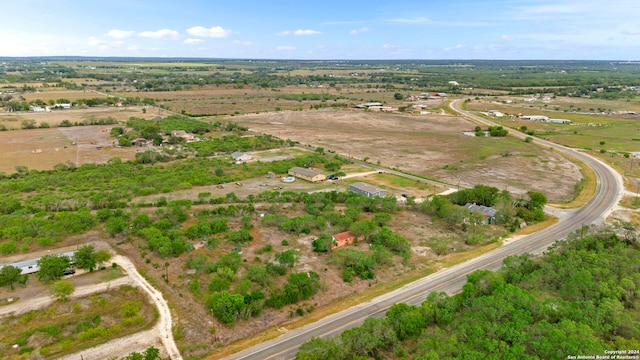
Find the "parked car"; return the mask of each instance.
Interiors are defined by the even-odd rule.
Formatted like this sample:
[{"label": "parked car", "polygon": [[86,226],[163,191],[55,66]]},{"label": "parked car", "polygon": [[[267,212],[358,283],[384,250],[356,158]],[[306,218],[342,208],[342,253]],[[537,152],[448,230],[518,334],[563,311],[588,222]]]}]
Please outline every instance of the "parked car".
[{"label": "parked car", "polygon": [[330,175],[329,175],[325,178],[328,180],[336,180],[339,178],[336,175],[332,174]]},{"label": "parked car", "polygon": [[63,275],[71,275],[75,274],[76,271],[73,269],[66,269],[63,271]]}]

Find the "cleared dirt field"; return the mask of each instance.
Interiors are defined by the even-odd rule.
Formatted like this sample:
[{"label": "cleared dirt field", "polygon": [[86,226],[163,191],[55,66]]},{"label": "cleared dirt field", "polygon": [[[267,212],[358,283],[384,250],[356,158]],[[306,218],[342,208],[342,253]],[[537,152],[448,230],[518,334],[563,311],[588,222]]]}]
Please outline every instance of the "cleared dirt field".
[{"label": "cleared dirt field", "polygon": [[79,166],[89,163],[102,164],[114,157],[119,157],[125,160],[132,160],[139,148],[112,148],[113,139],[109,135],[110,126],[79,126],[77,127],[22,130],[0,132],[0,151],[2,155],[2,161],[0,161],[0,171],[9,174],[16,172],[16,166],[25,166],[30,170],[50,170],[57,164],[70,162]]},{"label": "cleared dirt field", "polygon": [[[274,89],[251,86],[239,88],[228,86],[209,86],[197,87],[193,86],[189,90],[161,92],[139,92],[135,95],[154,99],[157,105],[165,106],[175,112],[185,111],[191,114],[212,114],[223,115],[257,113],[281,110],[307,110],[312,106],[337,106],[341,104],[350,107],[360,103],[375,101],[380,101],[391,106],[401,106],[406,104],[393,99],[394,92],[383,89],[360,89],[355,86],[334,88],[326,87],[290,86]],[[121,92],[119,96],[131,96],[133,93]],[[316,96],[314,99],[303,99],[305,94],[309,96]],[[328,100],[322,101],[317,96],[325,96]]]},{"label": "cleared dirt field", "polygon": [[77,123],[81,124],[95,120],[111,118],[124,122],[131,117],[136,117],[148,119],[152,119],[158,116],[166,116],[169,114],[161,109],[151,108],[147,108],[145,114],[142,107],[123,107],[119,108],[111,107],[96,107],[92,108],[75,110],[59,110],[48,112],[16,112],[14,113],[0,112],[0,124],[4,125],[8,130],[12,130],[21,129],[22,120],[34,120],[36,127],[45,122],[52,127],[58,126],[63,120],[68,120],[73,124]]},{"label": "cleared dirt field", "polygon": [[[90,126],[56,127],[40,129],[0,131],[0,150],[2,157],[0,164],[0,171],[9,174],[15,172],[15,166],[25,166],[29,169],[40,170],[51,170],[55,164],[70,162],[80,166],[87,163],[101,164],[114,157],[119,157],[125,160],[133,159],[138,148],[116,148],[112,147],[114,139],[109,136],[109,131],[113,125],[93,125]],[[96,108],[38,113],[0,113],[0,124],[4,124],[8,129],[20,129],[22,120],[35,120],[38,127],[43,121],[52,126],[56,126],[63,120],[68,120],[72,123],[81,123],[95,119],[114,118],[120,122],[125,122],[131,117],[137,117],[151,119],[160,116],[167,116],[164,112],[158,109],[149,108],[144,114],[141,107],[129,108]]]},{"label": "cleared dirt field", "polygon": [[470,187],[476,184],[485,184],[508,190],[519,195],[524,195],[528,191],[539,191],[545,193],[551,202],[568,201],[574,194],[574,186],[582,177],[579,168],[554,152],[511,138],[477,138],[464,135],[462,131],[472,131],[476,125],[462,117],[442,114],[418,115],[398,115],[349,110],[294,111],[236,116],[232,119],[256,132],[269,134],[285,139],[290,139],[344,155],[427,177],[444,181],[450,184]]}]

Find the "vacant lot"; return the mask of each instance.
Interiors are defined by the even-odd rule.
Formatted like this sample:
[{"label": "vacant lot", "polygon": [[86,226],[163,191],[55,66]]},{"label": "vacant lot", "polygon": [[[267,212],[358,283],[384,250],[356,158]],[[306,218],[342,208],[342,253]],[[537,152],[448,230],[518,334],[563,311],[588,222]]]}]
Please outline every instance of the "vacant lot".
[{"label": "vacant lot", "polygon": [[253,131],[270,134],[285,139],[290,139],[354,158],[439,180],[455,185],[470,186],[477,184],[490,185],[522,195],[529,191],[539,191],[545,193],[552,202],[569,201],[574,194],[574,186],[582,177],[578,167],[552,151],[511,138],[479,138],[467,136],[461,132],[473,130],[476,125],[462,117],[450,115],[405,115],[385,114],[351,110],[319,110],[302,112],[294,111],[238,116],[232,118]]},{"label": "vacant lot", "polygon": [[16,166],[25,166],[30,170],[50,170],[57,164],[70,162],[79,166],[89,163],[96,164],[106,163],[110,158],[118,157],[127,160],[133,159],[138,148],[112,148],[113,139],[109,135],[110,126],[79,126],[77,127],[23,130],[0,132],[0,148],[3,160],[0,164],[0,171],[9,174],[16,172]]},{"label": "vacant lot", "polygon": [[163,110],[154,108],[148,108],[143,111],[143,107],[96,107],[87,109],[71,110],[57,110],[49,112],[18,112],[14,113],[0,112],[0,124],[4,125],[8,130],[22,129],[22,121],[27,120],[31,120],[35,121],[35,126],[38,127],[43,123],[47,123],[51,127],[59,126],[62,121],[67,120],[72,124],[83,124],[98,120],[111,118],[124,123],[132,117],[136,117],[148,119],[152,119],[158,116],[165,116],[169,115]]},{"label": "vacant lot", "polygon": [[[56,127],[40,129],[5,131],[0,132],[0,150],[2,157],[0,164],[0,171],[9,174],[15,172],[15,166],[25,166],[29,169],[40,170],[50,170],[57,164],[70,162],[79,166],[89,163],[101,164],[114,157],[119,157],[125,160],[134,159],[137,148],[113,148],[114,139],[108,134],[113,125],[90,126]],[[138,117],[151,119],[164,114],[160,110],[148,109],[144,114],[141,108],[94,108],[82,110],[72,110],[41,113],[0,113],[0,123],[11,129],[20,129],[22,120],[35,120],[38,127],[43,121],[52,126],[56,126],[63,120],[68,120],[72,123],[82,124],[86,121],[96,120],[111,117],[120,122],[125,122],[131,117]]]}]

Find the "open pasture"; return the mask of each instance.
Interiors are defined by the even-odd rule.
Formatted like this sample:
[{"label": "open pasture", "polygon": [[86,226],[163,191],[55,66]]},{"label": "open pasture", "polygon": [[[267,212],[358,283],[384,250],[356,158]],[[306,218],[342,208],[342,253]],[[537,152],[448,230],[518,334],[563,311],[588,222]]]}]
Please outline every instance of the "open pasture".
[{"label": "open pasture", "polygon": [[[255,113],[270,112],[282,110],[308,110],[315,107],[353,107],[358,104],[366,102],[377,101],[393,106],[405,106],[405,102],[394,100],[394,92],[383,89],[364,89],[354,85],[334,88],[330,87],[288,86],[275,89],[255,86],[204,86],[200,88],[193,86],[188,90],[164,92],[152,92],[138,93],[138,96],[154,99],[157,105],[165,106],[173,111],[192,114],[233,115]],[[119,96],[132,96],[127,93],[118,93]],[[435,107],[438,101],[433,101]]]},{"label": "open pasture", "polygon": [[[550,109],[556,106],[560,106],[553,103],[542,109],[537,107],[531,108],[526,108],[489,101],[473,101],[465,105],[470,110],[477,111],[498,110],[507,114],[542,115],[552,118],[558,118],[571,120],[572,124],[558,124],[505,117],[501,118],[487,117],[490,120],[508,127],[517,128],[524,126],[529,130],[535,131],[536,135],[570,147],[594,150],[613,150],[619,152],[637,152],[640,144],[640,116],[634,115],[617,116],[589,113],[584,113],[585,108],[581,108],[582,112],[556,111]],[[633,102],[629,103],[624,103],[629,105],[625,109],[635,109]],[[593,108],[596,104],[585,103],[581,105]],[[567,103],[566,98],[557,103]],[[610,108],[616,105],[609,104]]]},{"label": "open pasture", "polygon": [[[237,116],[232,119],[254,131],[265,133],[332,151],[345,156],[447,182],[454,185],[471,186],[478,184],[491,185],[523,196],[528,191],[542,191],[551,201],[558,202],[570,200],[574,194],[574,186],[582,177],[578,167],[556,153],[513,138],[476,138],[463,135],[462,131],[472,131],[476,124],[461,117],[449,115],[393,115],[351,110],[326,110],[299,112],[295,111]],[[537,176],[524,176],[533,173]]]},{"label": "open pasture", "polygon": [[33,101],[38,99],[48,103],[50,99],[55,102],[59,99],[65,99],[72,102],[82,99],[93,98],[103,98],[107,96],[103,93],[91,91],[68,90],[57,88],[45,87],[43,88],[39,88],[37,92],[26,92],[19,95],[24,97],[26,101]]},{"label": "open pasture", "polygon": [[0,132],[0,151],[3,155],[0,164],[0,172],[7,174],[16,173],[16,166],[24,166],[31,170],[50,170],[57,164],[73,163],[78,166],[89,163],[102,164],[114,157],[121,157],[124,161],[134,159],[137,148],[117,148],[111,147],[114,139],[110,137],[109,132],[111,126],[101,126],[79,126],[63,128],[34,129],[26,130],[6,131]]},{"label": "open pasture", "polygon": [[111,118],[115,119],[119,122],[126,122],[129,118],[134,117],[150,119],[160,116],[164,117],[168,115],[166,111],[156,108],[147,108],[143,113],[143,107],[123,107],[119,108],[95,107],[91,108],[74,110],[56,110],[48,112],[20,112],[4,113],[0,112],[0,124],[4,125],[8,130],[14,130],[21,129],[22,120],[31,120],[35,121],[35,126],[39,127],[42,123],[46,123],[53,127],[59,126],[63,120],[67,120],[72,124],[87,124],[97,120]]}]

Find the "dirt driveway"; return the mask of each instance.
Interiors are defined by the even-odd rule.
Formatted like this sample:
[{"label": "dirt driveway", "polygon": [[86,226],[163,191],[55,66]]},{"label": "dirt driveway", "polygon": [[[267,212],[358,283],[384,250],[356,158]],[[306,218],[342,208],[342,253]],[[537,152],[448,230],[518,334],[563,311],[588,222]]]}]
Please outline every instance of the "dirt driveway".
[{"label": "dirt driveway", "polygon": [[[158,322],[152,329],[116,339],[104,344],[72,354],[62,358],[72,360],[81,358],[85,360],[100,360],[110,358],[122,358],[133,352],[141,352],[152,346],[161,349],[162,354],[172,359],[182,359],[173,338],[171,313],[168,304],[161,293],[149,284],[139,273],[132,262],[126,257],[116,254],[110,261],[117,263],[128,276],[110,281],[96,284],[88,284],[77,287],[71,298],[77,298],[107,291],[111,288],[123,285],[134,285],[145,291],[158,310]],[[21,294],[22,298],[16,303],[0,307],[0,316],[11,314],[20,314],[32,310],[46,307],[54,301],[47,291],[34,297],[25,297],[25,294]],[[37,256],[33,252],[30,256]]]}]

